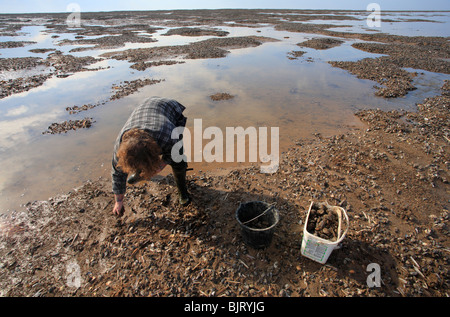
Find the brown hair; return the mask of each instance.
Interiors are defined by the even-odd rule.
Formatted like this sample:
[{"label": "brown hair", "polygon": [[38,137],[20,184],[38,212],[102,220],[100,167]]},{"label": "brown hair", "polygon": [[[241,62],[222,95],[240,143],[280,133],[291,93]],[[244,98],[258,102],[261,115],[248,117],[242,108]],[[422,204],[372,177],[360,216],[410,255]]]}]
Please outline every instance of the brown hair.
[{"label": "brown hair", "polygon": [[123,134],[121,143],[117,152],[118,162],[117,166],[120,167],[123,172],[128,174],[140,171],[140,177],[147,180],[156,174],[162,161],[161,154],[161,149],[152,137],[148,133],[143,130],[134,128],[128,131]]}]

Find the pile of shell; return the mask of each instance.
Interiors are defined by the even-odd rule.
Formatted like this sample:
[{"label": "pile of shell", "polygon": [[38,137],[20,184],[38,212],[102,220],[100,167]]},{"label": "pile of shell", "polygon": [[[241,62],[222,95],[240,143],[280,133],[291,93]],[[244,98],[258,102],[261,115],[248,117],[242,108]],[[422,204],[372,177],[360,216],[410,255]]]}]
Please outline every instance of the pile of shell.
[{"label": "pile of shell", "polygon": [[45,74],[43,75],[38,75],[27,77],[21,77],[13,79],[5,80],[0,80],[0,99],[11,95],[17,93],[27,91],[33,88],[41,86],[51,75],[49,74]]},{"label": "pile of shell", "polygon": [[140,88],[148,85],[152,85],[161,82],[161,80],[151,79],[147,78],[145,79],[139,79],[131,81],[124,81],[122,85],[115,85],[111,88],[116,91],[114,95],[112,96],[111,96],[110,100],[115,100],[129,95],[135,92]]},{"label": "pile of shell", "polygon": [[338,215],[332,207],[322,204],[314,203],[311,207],[307,227],[308,232],[326,240],[335,241],[338,239],[338,228],[339,220]]},{"label": "pile of shell", "polygon": [[48,130],[43,132],[42,134],[55,134],[66,133],[71,130],[76,130],[82,128],[89,128],[92,126],[93,120],[92,118],[83,118],[85,119],[77,120],[73,120],[65,121],[62,123],[52,123],[48,128]]},{"label": "pile of shell", "polygon": [[367,58],[357,61],[333,61],[329,62],[332,66],[341,68],[347,70],[361,79],[369,79],[377,82],[384,87],[379,87],[375,86],[374,88],[378,89],[375,95],[387,98],[394,98],[404,96],[410,91],[416,89],[412,83],[416,73],[411,73],[403,69],[394,62],[389,57],[381,57],[377,58]]},{"label": "pile of shell", "polygon": [[78,113],[82,111],[86,111],[90,109],[92,109],[100,105],[103,105],[107,102],[105,101],[101,102],[98,102],[94,104],[89,103],[82,106],[79,106],[75,105],[72,107],[66,107],[66,111],[70,112],[68,113],[70,114],[74,114]]},{"label": "pile of shell", "polygon": [[226,36],[230,33],[226,31],[217,30],[213,29],[204,29],[188,27],[182,27],[180,28],[170,29],[164,34],[162,35],[168,36],[172,35],[191,36],[220,36],[218,37]]},{"label": "pile of shell", "polygon": [[327,49],[341,45],[344,41],[333,38],[315,38],[313,39],[303,42],[296,45],[303,47],[307,47],[322,50]]},{"label": "pile of shell", "polygon": [[214,101],[227,100],[234,98],[234,96],[227,93],[217,93],[215,94],[210,96],[210,99]]}]

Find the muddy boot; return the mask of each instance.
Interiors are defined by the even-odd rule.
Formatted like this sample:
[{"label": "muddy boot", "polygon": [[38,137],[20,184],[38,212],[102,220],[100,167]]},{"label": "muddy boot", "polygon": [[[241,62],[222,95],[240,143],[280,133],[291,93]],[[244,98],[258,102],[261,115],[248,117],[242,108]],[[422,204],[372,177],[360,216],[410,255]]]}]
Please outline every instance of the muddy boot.
[{"label": "muddy boot", "polygon": [[171,165],[176,185],[178,190],[179,202],[182,206],[184,206],[188,205],[191,201],[190,195],[189,194],[187,190],[186,177],[186,173],[187,165],[185,162],[181,162],[183,163]]}]

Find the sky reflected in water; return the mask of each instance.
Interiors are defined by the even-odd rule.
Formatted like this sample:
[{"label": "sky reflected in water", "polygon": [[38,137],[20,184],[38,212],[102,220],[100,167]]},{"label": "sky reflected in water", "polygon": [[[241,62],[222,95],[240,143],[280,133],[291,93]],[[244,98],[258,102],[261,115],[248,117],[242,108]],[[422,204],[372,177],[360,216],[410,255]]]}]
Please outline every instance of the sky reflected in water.
[{"label": "sky reflected in water", "polygon": [[[66,193],[89,179],[104,177],[109,178],[113,143],[119,131],[136,105],[151,96],[174,98],[186,106],[187,128],[192,127],[193,119],[203,119],[203,127],[214,126],[224,129],[228,126],[280,127],[280,151],[286,150],[297,140],[311,137],[313,133],[332,134],[344,132],[350,128],[363,126],[352,114],[358,109],[369,108],[415,110],[415,104],[430,96],[438,94],[446,75],[420,71],[414,82],[418,88],[402,98],[386,99],[375,97],[374,82],[360,79],[339,68],[334,68],[327,62],[333,60],[352,60],[381,56],[354,49],[351,44],[359,40],[347,40],[340,46],[323,51],[300,47],[295,44],[320,35],[277,31],[267,25],[259,28],[225,27],[219,28],[230,32],[229,37],[253,35],[277,38],[279,42],[270,42],[254,48],[233,49],[226,58],[195,60],[188,60],[182,64],[154,67],[141,71],[130,69],[128,61],[104,60],[89,67],[103,67],[98,71],[80,72],[66,78],[50,78],[42,86],[0,100],[0,213],[30,201],[47,199],[58,194]],[[1,41],[34,41],[38,43],[19,48],[0,49],[1,58],[33,56],[45,58],[49,53],[30,53],[31,48],[52,48],[77,56],[98,56],[105,52],[133,48],[184,44],[209,38],[203,37],[162,36],[168,28],[163,29],[152,35],[159,42],[140,44],[126,44],[125,48],[69,53],[77,45],[56,45],[64,39],[74,39],[74,34],[65,33],[54,39],[48,29],[42,26],[23,26],[23,35],[16,37],[0,37]],[[144,87],[134,94],[71,116],[65,109],[74,105],[93,104],[107,100],[111,95],[111,85],[140,78],[165,79],[161,83]],[[414,22],[397,22],[391,27],[385,25],[383,32],[415,34],[417,28],[423,29],[424,35],[442,35],[442,26],[447,23]],[[42,135],[51,123],[79,119],[91,116],[95,121],[91,129],[82,129],[59,135]],[[234,96],[231,100],[214,102],[208,96],[219,92],[226,92]],[[196,171],[221,168],[216,164],[205,164],[195,165]],[[304,55],[294,60],[288,58],[289,51],[307,51]],[[361,30],[360,21],[338,21],[343,24],[353,23],[352,32]],[[22,75],[17,73],[3,72],[0,80]],[[448,21],[448,14],[444,16],[429,16],[428,19]],[[42,73],[49,70],[36,68],[30,72]]]}]

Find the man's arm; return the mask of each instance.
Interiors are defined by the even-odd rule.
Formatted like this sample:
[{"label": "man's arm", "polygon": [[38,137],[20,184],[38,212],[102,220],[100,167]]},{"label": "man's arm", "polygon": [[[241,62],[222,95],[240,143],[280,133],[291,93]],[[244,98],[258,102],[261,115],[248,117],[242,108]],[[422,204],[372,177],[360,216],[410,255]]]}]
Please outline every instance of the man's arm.
[{"label": "man's arm", "polygon": [[115,205],[113,209],[113,213],[120,216],[123,210],[123,203],[124,195],[126,191],[126,186],[127,174],[123,173],[117,166],[117,160],[115,154],[112,161],[112,168],[111,172],[112,178],[112,187],[115,199]]}]

